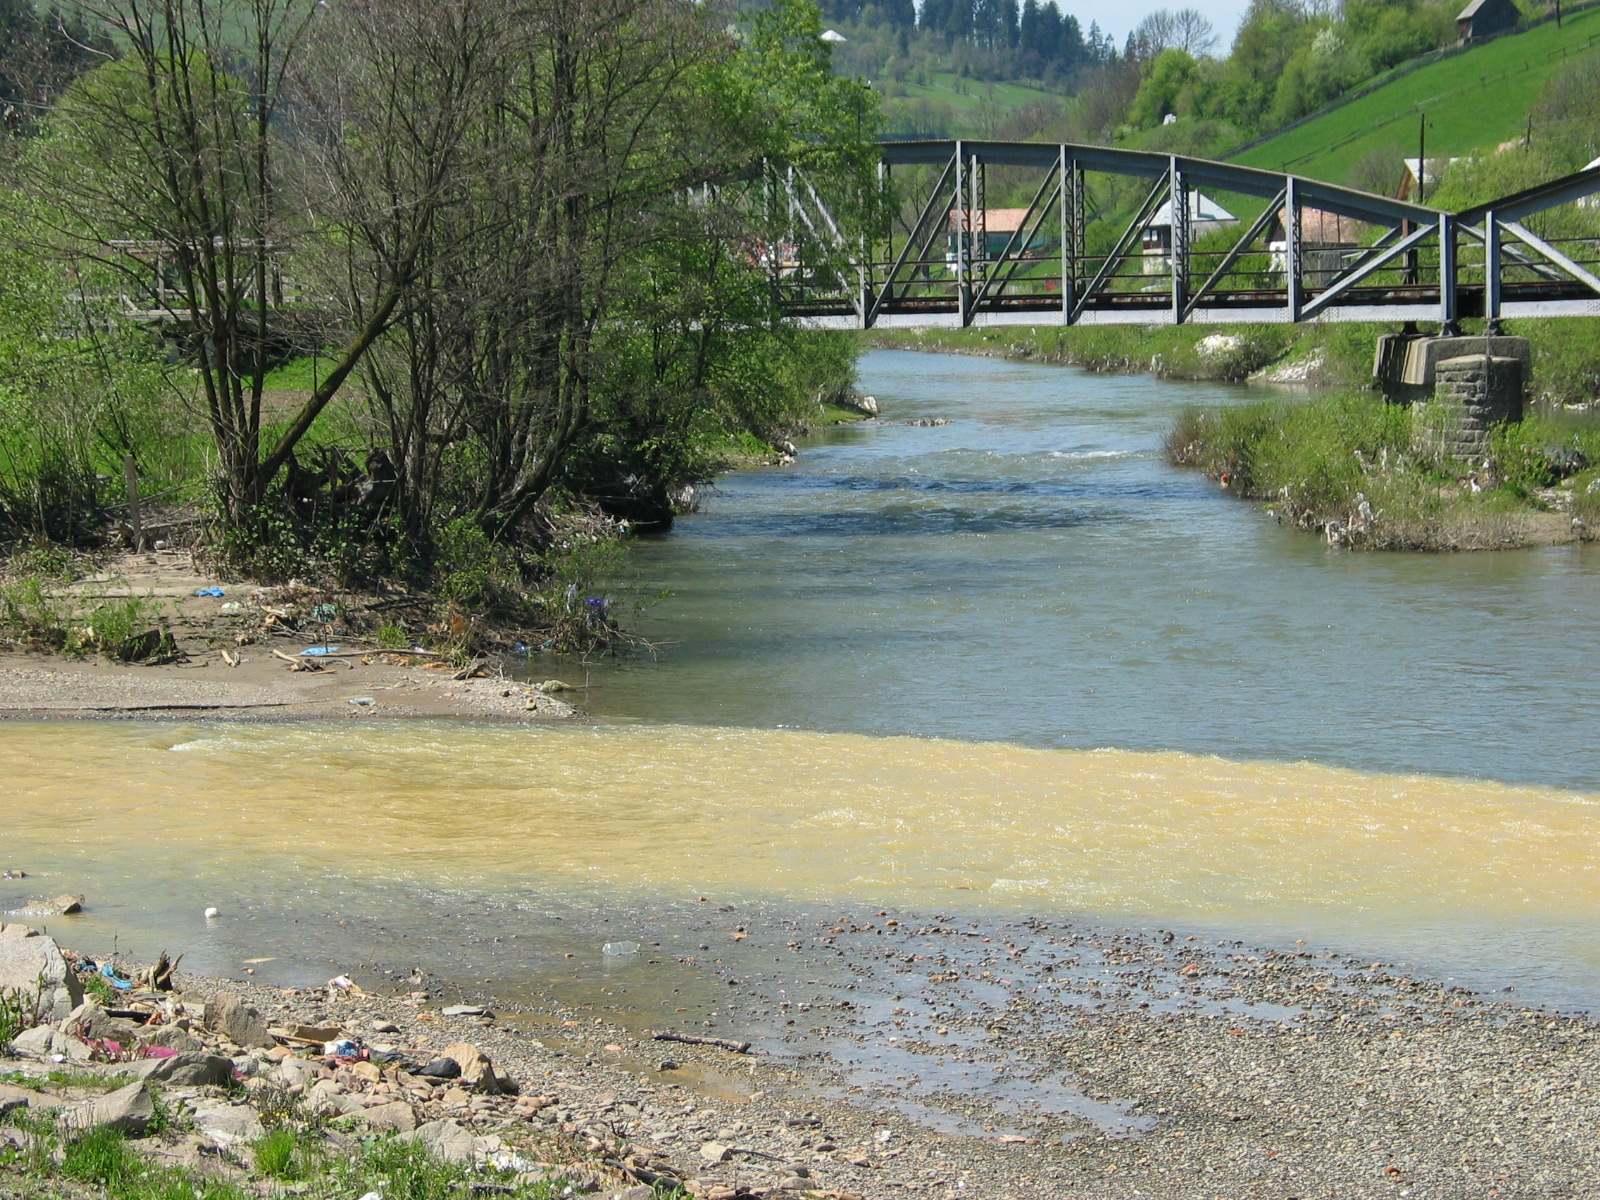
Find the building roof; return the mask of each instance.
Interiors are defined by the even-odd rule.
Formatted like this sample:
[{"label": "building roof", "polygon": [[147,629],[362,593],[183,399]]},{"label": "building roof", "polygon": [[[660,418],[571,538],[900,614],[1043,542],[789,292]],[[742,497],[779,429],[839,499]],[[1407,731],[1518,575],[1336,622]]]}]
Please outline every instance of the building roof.
[{"label": "building roof", "polygon": [[[818,35],[820,40],[833,43],[841,43],[849,41],[846,37],[837,31],[830,28]],[[1482,2],[1482,0],[1475,0],[1475,2]]]},{"label": "building roof", "polygon": [[1488,4],[1492,3],[1492,0],[1471,0],[1457,16],[1457,21],[1470,19],[1474,17]]},{"label": "building roof", "polygon": [[1421,159],[1413,157],[1402,158],[1405,169],[1398,192],[1397,199],[1408,200],[1415,195],[1417,181],[1419,176],[1423,185],[1430,193],[1438,183],[1445,169],[1463,160],[1460,156],[1446,158],[1440,157],[1429,158],[1425,165]]},{"label": "building roof", "polygon": [[[1188,196],[1189,218],[1191,224],[1199,222],[1230,223],[1239,220],[1219,204],[1196,189],[1191,189]],[[1147,223],[1146,228],[1159,227],[1170,227],[1172,223],[1172,208],[1170,200],[1158,208]]]},{"label": "building roof", "polygon": [[[1302,207],[1301,212],[1300,237],[1303,246],[1339,246],[1358,245],[1368,228],[1366,223],[1342,215],[1311,207]],[[1269,224],[1268,242],[1282,244],[1285,240],[1282,209]]]},{"label": "building roof", "polygon": [[[981,211],[981,215],[973,223],[987,233],[1013,233],[1021,228],[1029,210],[1025,208],[992,208]],[[949,228],[953,231],[959,228],[967,228],[964,224],[968,214],[975,210],[962,209],[949,211]]]}]

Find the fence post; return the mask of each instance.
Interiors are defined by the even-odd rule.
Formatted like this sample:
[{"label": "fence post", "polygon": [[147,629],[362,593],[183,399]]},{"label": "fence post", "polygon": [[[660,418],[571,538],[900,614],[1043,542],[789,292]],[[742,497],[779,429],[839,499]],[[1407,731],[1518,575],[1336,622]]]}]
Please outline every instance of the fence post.
[{"label": "fence post", "polygon": [[124,469],[127,498],[127,514],[134,553],[143,553],[142,519],[137,486],[135,456],[131,453],[126,453],[124,460]]}]

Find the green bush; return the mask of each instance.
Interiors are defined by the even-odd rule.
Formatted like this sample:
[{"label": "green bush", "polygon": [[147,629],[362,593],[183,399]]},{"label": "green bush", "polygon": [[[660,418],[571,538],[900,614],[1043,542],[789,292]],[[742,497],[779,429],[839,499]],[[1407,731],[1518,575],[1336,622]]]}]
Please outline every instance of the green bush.
[{"label": "green bush", "polygon": [[9,1050],[11,1041],[19,1034],[34,1026],[38,1021],[38,995],[29,996],[18,990],[6,989],[0,991],[0,1054]]},{"label": "green bush", "polygon": [[1493,455],[1500,485],[1474,491],[1457,475],[1466,468],[1437,463],[1414,445],[1414,422],[1426,424],[1433,409],[1427,405],[1413,411],[1366,394],[1351,394],[1297,403],[1271,401],[1226,409],[1185,411],[1170,430],[1166,447],[1168,460],[1224,479],[1237,494],[1268,499],[1281,516],[1303,527],[1325,531],[1332,541],[1371,548],[1430,549],[1491,547],[1523,544],[1530,533],[1532,516],[1542,505],[1529,493],[1553,480],[1551,447],[1574,448],[1593,456],[1588,433],[1552,440],[1562,430],[1540,417],[1505,427],[1493,433]]},{"label": "green bush", "polygon": [[514,556],[503,546],[495,544],[476,521],[463,517],[448,523],[436,536],[434,567],[437,589],[443,598],[473,611],[494,611],[506,607],[508,599],[519,594],[521,582],[519,566]]}]

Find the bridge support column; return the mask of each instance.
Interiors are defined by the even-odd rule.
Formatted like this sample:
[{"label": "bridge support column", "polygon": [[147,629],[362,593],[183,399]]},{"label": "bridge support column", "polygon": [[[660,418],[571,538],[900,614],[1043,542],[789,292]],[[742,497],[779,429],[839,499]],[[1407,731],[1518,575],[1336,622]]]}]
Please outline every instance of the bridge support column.
[{"label": "bridge support column", "polygon": [[[1387,401],[1408,405],[1428,400],[1434,396],[1438,364],[1459,357],[1502,357],[1515,359],[1520,363],[1519,388],[1532,378],[1532,346],[1526,338],[1510,336],[1434,336],[1400,333],[1380,335],[1377,345],[1373,373]],[[1521,402],[1519,389],[1519,415]]]},{"label": "bridge support column", "polygon": [[1436,384],[1432,401],[1415,409],[1415,437],[1419,449],[1434,459],[1480,462],[1489,455],[1489,432],[1494,425],[1520,420],[1523,415],[1523,362],[1520,358],[1479,353],[1440,360],[1435,367]]}]

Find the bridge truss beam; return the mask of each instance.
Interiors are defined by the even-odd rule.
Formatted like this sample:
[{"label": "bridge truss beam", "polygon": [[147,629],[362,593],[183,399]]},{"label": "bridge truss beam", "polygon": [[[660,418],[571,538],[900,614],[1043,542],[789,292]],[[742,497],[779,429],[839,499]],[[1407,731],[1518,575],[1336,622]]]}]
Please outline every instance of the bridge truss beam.
[{"label": "bridge truss beam", "polygon": [[[1600,169],[1580,172],[1476,208],[1456,213],[1291,175],[1190,157],[1098,146],[955,140],[882,145],[877,210],[889,219],[850,237],[813,186],[793,168],[770,168],[769,178],[786,203],[794,248],[769,258],[783,307],[792,319],[821,328],[1115,324],[1213,324],[1425,320],[1453,329],[1460,317],[1600,316],[1600,212],[1594,236],[1541,237],[1524,222],[1552,208],[1600,196]],[[1251,219],[1227,224],[1203,220],[1201,195],[1230,197]],[[1005,228],[991,230],[991,175],[1012,195],[1032,197],[1024,209],[1004,210]],[[1329,221],[1353,223],[1358,233],[1329,243]],[[1106,214],[1134,214],[1114,223]]]}]

